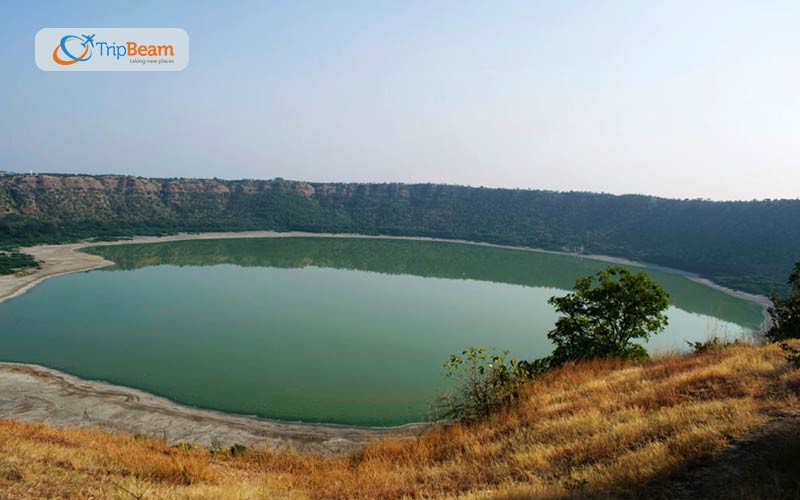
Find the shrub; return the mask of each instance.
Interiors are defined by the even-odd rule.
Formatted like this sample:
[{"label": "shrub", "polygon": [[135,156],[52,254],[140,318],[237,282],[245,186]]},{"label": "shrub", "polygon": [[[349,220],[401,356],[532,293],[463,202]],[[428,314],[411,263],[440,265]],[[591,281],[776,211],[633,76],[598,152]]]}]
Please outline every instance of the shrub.
[{"label": "shrub", "polygon": [[239,456],[245,454],[247,451],[247,447],[243,445],[236,443],[231,446],[230,447],[230,454],[233,456]]},{"label": "shrub", "polygon": [[694,353],[700,354],[705,352],[716,351],[732,346],[740,344],[740,340],[730,340],[715,335],[705,341],[687,341],[687,343]]},{"label": "shrub", "polygon": [[795,264],[794,270],[788,280],[788,285],[792,288],[788,297],[783,298],[774,293],[770,297],[773,304],[768,310],[770,316],[772,321],[772,326],[765,334],[768,339],[773,342],[778,342],[792,338],[800,338],[800,261]]},{"label": "shrub", "polygon": [[438,420],[473,421],[486,416],[517,398],[520,385],[531,377],[534,369],[534,363],[508,358],[510,351],[505,350],[500,354],[482,347],[471,347],[458,355],[451,355],[448,361],[444,363],[445,375],[456,382],[453,389],[439,398],[433,407],[432,418]]},{"label": "shrub", "polygon": [[790,296],[783,298],[774,293],[770,296],[773,306],[767,309],[772,321],[772,325],[765,335],[770,342],[779,343],[782,350],[786,352],[788,361],[794,365],[800,367],[800,349],[786,342],[787,340],[800,338],[800,261],[795,264],[795,268],[788,280],[788,284],[791,288]]}]

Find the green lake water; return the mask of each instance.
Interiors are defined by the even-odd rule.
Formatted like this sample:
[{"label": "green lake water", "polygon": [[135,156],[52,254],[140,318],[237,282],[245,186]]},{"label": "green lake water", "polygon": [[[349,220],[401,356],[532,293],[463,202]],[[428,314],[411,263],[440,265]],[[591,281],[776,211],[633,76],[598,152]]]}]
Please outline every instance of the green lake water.
[{"label": "green lake water", "polygon": [[[516,357],[534,358],[548,354],[551,347],[545,335],[557,318],[546,298],[572,288],[576,278],[597,272],[610,264],[583,258],[473,245],[420,241],[324,238],[271,238],[212,240],[97,247],[88,250],[114,261],[115,267],[51,279],[0,306],[0,360],[37,363],[80,376],[142,389],[189,405],[280,419],[367,425],[392,425],[423,420],[435,395],[447,387],[441,365],[448,356],[472,345],[511,348]],[[706,339],[711,334],[738,336],[755,331],[762,321],[761,306],[707,288],[677,275],[647,271],[671,295],[670,326],[647,345],[651,350],[686,349],[686,341]]]}]

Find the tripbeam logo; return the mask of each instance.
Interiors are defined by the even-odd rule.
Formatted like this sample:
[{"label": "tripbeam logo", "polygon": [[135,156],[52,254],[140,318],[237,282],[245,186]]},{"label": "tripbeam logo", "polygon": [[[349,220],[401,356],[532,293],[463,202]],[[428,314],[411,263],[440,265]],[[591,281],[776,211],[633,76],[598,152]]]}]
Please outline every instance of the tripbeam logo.
[{"label": "tripbeam logo", "polygon": [[44,28],[35,35],[35,58],[38,68],[47,71],[178,71],[185,68],[189,61],[189,40],[185,30],[174,28]]},{"label": "tripbeam logo", "polygon": [[[94,34],[90,35],[83,35],[79,36],[71,35],[67,35],[63,37],[53,51],[53,59],[57,64],[65,66],[87,61],[92,58],[92,50],[94,46]],[[72,41],[77,41],[83,48],[83,52],[76,56],[71,52],[67,45]],[[71,50],[78,52],[80,48],[76,51],[75,45],[78,45],[74,42]]]}]

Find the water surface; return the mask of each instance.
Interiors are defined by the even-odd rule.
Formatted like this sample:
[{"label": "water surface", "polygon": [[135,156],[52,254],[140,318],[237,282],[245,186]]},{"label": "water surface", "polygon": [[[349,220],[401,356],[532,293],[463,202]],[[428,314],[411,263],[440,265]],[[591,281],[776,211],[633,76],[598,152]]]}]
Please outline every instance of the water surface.
[{"label": "water surface", "polygon": [[[474,345],[512,349],[517,357],[541,357],[552,349],[545,335],[557,318],[546,298],[572,288],[576,278],[603,270],[609,264],[584,258],[471,245],[421,241],[327,238],[268,238],[212,240],[96,247],[89,250],[116,262],[116,267],[50,279],[25,294],[0,305],[0,360],[38,363],[80,376],[140,388],[190,405],[281,419],[371,425],[393,425],[424,419],[430,402],[445,385],[441,365],[448,355]],[[685,348],[685,341],[704,339],[713,333],[735,336],[757,330],[762,319],[760,306],[705,287],[677,275],[648,271],[671,295],[670,327],[647,345],[651,350]]]}]

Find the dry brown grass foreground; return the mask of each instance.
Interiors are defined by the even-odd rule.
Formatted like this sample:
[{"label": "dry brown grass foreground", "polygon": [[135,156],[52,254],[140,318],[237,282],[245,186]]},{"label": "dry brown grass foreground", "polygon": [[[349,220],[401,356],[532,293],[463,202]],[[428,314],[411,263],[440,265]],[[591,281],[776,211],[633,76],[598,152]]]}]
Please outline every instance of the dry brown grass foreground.
[{"label": "dry brown grass foreground", "polygon": [[527,386],[520,404],[477,425],[434,428],[416,439],[382,439],[353,454],[331,457],[283,452],[246,451],[238,454],[169,446],[163,441],[93,430],[67,429],[8,421],[0,421],[0,498],[283,498],[287,499],[404,498],[556,498],[572,496],[604,497],[631,494],[641,487],[664,480],[726,450],[731,440],[762,425],[771,415],[797,407],[800,390],[800,370],[791,370],[776,347],[736,346],[719,351],[681,357],[667,357],[640,365],[596,362],[561,369]]}]

